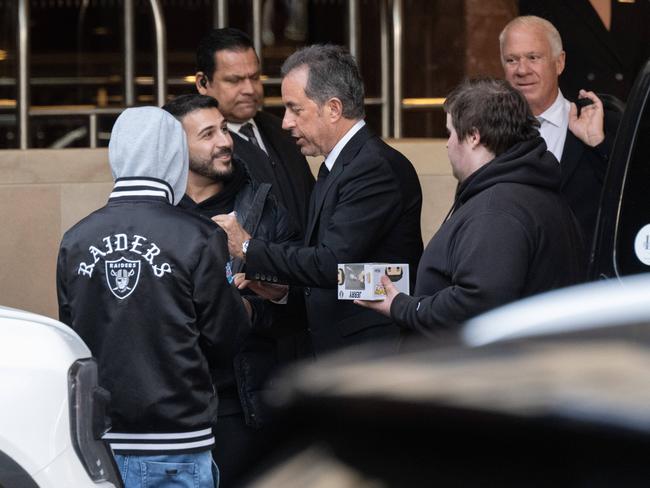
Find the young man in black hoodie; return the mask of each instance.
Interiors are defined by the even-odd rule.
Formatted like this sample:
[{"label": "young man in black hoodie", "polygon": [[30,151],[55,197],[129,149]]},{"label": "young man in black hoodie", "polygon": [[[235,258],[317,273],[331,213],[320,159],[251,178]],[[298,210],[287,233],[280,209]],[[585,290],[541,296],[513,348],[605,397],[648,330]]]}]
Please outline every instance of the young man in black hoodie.
[{"label": "young man in black hoodie", "polygon": [[489,79],[467,81],[455,89],[445,101],[448,135],[447,149],[453,172],[459,183],[455,201],[449,215],[426,248],[419,265],[414,296],[398,293],[388,280],[383,280],[388,296],[383,302],[357,302],[392,317],[404,329],[432,335],[490,309],[520,298],[578,282],[583,275],[582,241],[577,221],[560,193],[561,169],[537,131],[538,122],[532,115],[525,98],[505,81]]}]

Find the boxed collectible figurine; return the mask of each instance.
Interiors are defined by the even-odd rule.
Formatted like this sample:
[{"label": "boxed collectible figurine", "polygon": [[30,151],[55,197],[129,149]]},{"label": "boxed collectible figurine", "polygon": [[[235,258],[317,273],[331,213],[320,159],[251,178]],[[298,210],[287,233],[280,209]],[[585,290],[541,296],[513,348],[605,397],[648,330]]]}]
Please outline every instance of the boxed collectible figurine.
[{"label": "boxed collectible figurine", "polygon": [[385,297],[385,291],[381,281],[381,275],[387,275],[399,291],[404,293],[409,294],[409,264],[364,263],[352,263],[350,264],[338,264],[338,298],[341,300],[352,300],[356,299],[367,300],[383,300]]}]

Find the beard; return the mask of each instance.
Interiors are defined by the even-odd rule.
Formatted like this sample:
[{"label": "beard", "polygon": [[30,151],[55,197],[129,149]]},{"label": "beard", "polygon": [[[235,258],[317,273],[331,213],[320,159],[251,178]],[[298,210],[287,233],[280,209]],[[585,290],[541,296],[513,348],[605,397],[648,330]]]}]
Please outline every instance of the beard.
[{"label": "beard", "polygon": [[225,168],[217,168],[213,162],[216,159],[227,155],[231,156],[233,152],[229,149],[223,149],[212,155],[209,159],[201,158],[194,158],[190,157],[189,162],[189,169],[195,173],[218,182],[227,183],[232,180],[234,173],[234,166],[231,158]]}]

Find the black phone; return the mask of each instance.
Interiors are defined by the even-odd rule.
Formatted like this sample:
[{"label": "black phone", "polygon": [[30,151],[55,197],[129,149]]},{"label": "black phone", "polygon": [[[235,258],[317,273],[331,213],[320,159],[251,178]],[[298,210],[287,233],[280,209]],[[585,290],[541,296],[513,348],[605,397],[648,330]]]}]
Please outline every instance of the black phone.
[{"label": "black phone", "polygon": [[593,104],[595,102],[589,98],[581,98],[577,100],[576,99],[577,115],[580,116],[581,110],[582,108]]}]

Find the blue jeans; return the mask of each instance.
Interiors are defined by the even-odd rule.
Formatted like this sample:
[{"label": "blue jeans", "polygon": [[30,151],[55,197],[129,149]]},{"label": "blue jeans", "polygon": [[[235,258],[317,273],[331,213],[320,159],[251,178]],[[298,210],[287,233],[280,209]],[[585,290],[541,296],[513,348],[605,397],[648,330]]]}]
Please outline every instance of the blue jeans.
[{"label": "blue jeans", "polygon": [[219,484],[219,472],[210,451],[196,453],[168,455],[126,455],[114,454],[124,484],[124,488],[217,488]]}]

